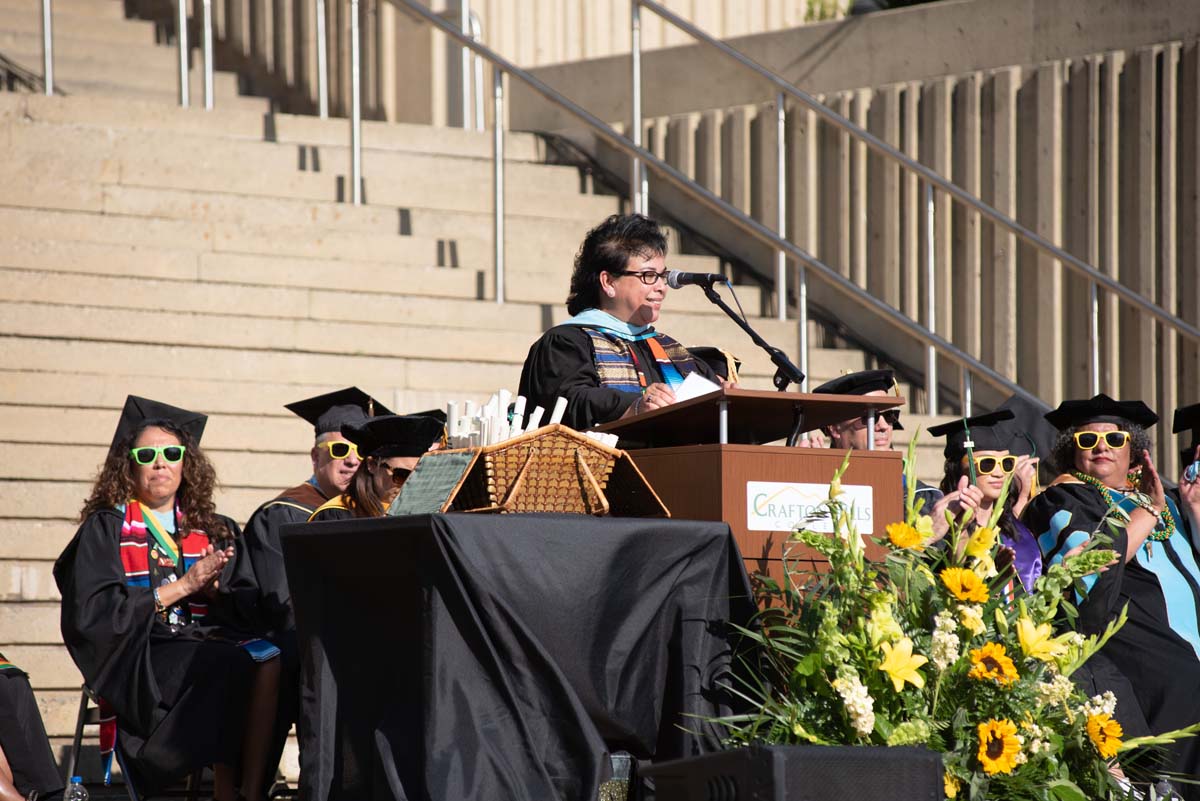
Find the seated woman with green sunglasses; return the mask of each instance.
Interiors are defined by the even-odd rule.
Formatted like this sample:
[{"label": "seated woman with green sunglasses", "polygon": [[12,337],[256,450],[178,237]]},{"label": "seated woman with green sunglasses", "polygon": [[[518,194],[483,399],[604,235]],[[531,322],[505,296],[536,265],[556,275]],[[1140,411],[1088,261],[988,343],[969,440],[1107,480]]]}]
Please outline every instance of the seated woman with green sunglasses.
[{"label": "seated woman with green sunglasses", "polygon": [[131,395],[127,400],[107,456],[82,511],[82,524],[55,564],[54,576],[62,596],[61,627],[65,645],[90,688],[102,699],[102,712],[112,711],[115,724],[102,723],[101,743],[114,743],[122,771],[144,797],[199,768],[213,766],[215,800],[263,799],[268,745],[278,698],[279,652],[273,644],[244,633],[255,628],[257,586],[239,544],[237,524],[214,509],[215,471],[199,446],[206,416]]},{"label": "seated woman with green sunglasses", "polygon": [[[1029,505],[1023,520],[1035,534],[1049,565],[1060,561],[1066,552],[1089,541],[1098,532],[1108,537],[1119,558],[1105,571],[1085,577],[1086,593],[1076,595],[1079,631],[1088,635],[1098,634],[1126,608],[1129,619],[1101,651],[1130,684],[1135,701],[1118,692],[1117,720],[1121,719],[1122,707],[1138,704],[1151,731],[1157,733],[1200,723],[1200,573],[1196,545],[1181,531],[1179,509],[1169,500],[1150,456],[1150,440],[1146,432],[1159,417],[1140,401],[1116,401],[1102,394],[1086,400],[1068,400],[1044,417],[1061,432],[1052,456],[1061,475]],[[1168,747],[1172,763],[1167,770],[1194,777],[1200,774],[1200,741],[1190,738]],[[1200,799],[1200,785],[1180,784],[1177,790],[1184,799]]]}]

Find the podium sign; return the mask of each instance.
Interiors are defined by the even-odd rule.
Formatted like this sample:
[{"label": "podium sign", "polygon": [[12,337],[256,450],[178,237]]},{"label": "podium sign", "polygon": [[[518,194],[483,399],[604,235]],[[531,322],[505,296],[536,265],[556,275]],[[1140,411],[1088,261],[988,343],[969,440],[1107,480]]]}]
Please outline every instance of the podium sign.
[{"label": "podium sign", "polygon": [[[812,509],[828,496],[828,484],[846,456],[845,450],[772,446],[762,444],[783,439],[796,429],[806,431],[901,406],[905,399],[886,395],[835,395],[726,389],[600,426],[598,430],[616,433],[638,467],[675,518],[727,522],[733,532],[749,571],[781,578],[784,554],[802,570],[824,570],[824,557],[787,539],[798,524],[817,530],[829,530],[829,520],[806,520]],[[861,534],[881,534],[886,524],[903,519],[902,454],[894,451],[855,451],[841,483],[851,491],[842,501],[853,504]],[[883,550],[867,543],[867,557],[883,559]]]},{"label": "podium sign", "polygon": [[[787,543],[797,524],[818,531],[830,531],[829,520],[806,520],[814,506],[827,497],[829,482],[845,458],[846,450],[710,444],[706,445],[633,450],[628,453],[675,518],[720,521],[729,523],[750,574],[759,573],[781,578],[784,553],[800,570],[823,570],[823,558],[798,543]],[[903,519],[902,453],[894,451],[853,451],[841,484],[848,493],[841,500],[853,506],[861,535],[882,534],[886,525]],[[867,558],[883,559],[884,551],[868,541]]]}]

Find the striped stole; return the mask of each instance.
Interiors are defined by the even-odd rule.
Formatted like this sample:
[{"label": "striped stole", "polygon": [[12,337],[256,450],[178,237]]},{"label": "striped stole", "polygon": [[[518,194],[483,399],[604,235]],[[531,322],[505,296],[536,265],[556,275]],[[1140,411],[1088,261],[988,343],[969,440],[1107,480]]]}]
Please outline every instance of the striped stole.
[{"label": "striped stole", "polygon": [[[642,372],[638,370],[629,342],[596,329],[584,327],[592,341],[595,358],[595,363],[601,386],[623,392],[640,394],[649,383]],[[648,344],[666,381],[673,387],[688,374],[696,370],[694,359],[686,348],[663,333],[657,333],[648,339]]]},{"label": "striped stole", "polygon": [[[209,538],[205,532],[197,530],[187,530],[178,546],[165,534],[167,541],[162,548],[153,538],[148,529],[141,503],[132,500],[126,504],[120,539],[120,555],[125,574],[126,586],[146,588],[152,588],[151,576],[150,551],[158,553],[157,567],[181,575],[203,556],[204,549],[209,545]],[[192,622],[201,622],[207,613],[207,603],[189,599],[187,606]],[[175,568],[175,561],[166,549],[173,546],[182,551],[182,572]]]}]

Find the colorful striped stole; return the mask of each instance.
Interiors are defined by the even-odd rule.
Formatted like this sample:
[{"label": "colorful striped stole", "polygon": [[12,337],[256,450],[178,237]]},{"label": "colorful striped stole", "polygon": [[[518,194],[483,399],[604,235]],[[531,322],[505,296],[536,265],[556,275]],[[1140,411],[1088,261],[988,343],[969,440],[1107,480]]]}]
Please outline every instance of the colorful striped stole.
[{"label": "colorful striped stole", "polygon": [[[649,383],[644,374],[638,367],[629,342],[594,328],[584,327],[592,341],[597,372],[602,386],[617,391],[640,394]],[[673,388],[679,385],[686,375],[696,370],[694,357],[680,344],[663,333],[657,333],[645,339],[665,380]]]},{"label": "colorful striped stole", "polygon": [[[184,573],[202,557],[205,549],[209,544],[209,538],[205,532],[197,530],[187,530],[178,545],[172,536],[163,531],[153,519],[153,515],[139,502],[132,500],[126,504],[120,539],[120,555],[125,574],[125,584],[132,587],[151,588],[151,552],[155,552],[157,565],[164,568],[175,568],[182,554],[182,569]],[[200,622],[207,613],[207,603],[188,599],[188,612],[193,622]],[[176,520],[180,519],[177,509]]]}]

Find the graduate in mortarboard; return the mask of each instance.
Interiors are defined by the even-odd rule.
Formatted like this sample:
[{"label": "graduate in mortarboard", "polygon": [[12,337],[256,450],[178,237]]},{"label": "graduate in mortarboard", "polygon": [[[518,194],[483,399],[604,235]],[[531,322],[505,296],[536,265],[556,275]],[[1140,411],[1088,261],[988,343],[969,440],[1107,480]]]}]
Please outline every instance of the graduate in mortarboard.
[{"label": "graduate in mortarboard", "polygon": [[348,423],[342,427],[342,435],[355,445],[362,457],[362,461],[345,492],[320,507],[309,519],[314,522],[362,517],[377,517],[385,514],[423,454],[445,442],[445,414],[439,410],[410,415],[390,415],[373,418],[357,425]]},{"label": "graduate in mortarboard", "polygon": [[310,450],[311,474],[307,480],[284,491],[255,510],[248,521],[243,536],[259,590],[259,611],[264,629],[281,650],[280,700],[269,764],[278,765],[292,723],[297,722],[299,703],[299,664],[294,619],[279,534],[282,525],[306,522],[317,508],[344,492],[360,463],[357,447],[341,435],[341,425],[362,423],[375,414],[390,414],[389,410],[357,387],[350,387],[288,404],[285,408],[312,425],[314,439]]},{"label": "graduate in mortarboard", "polygon": [[[1100,652],[1124,675],[1151,731],[1157,733],[1200,723],[1200,566],[1195,545],[1181,528],[1179,508],[1167,496],[1150,455],[1151,444],[1147,431],[1159,417],[1141,401],[1116,401],[1102,394],[1089,399],[1065,401],[1045,418],[1061,432],[1052,455],[1060,476],[1028,505],[1023,520],[1037,538],[1047,564],[1058,563],[1066,553],[1100,534],[1109,539],[1119,558],[1104,571],[1084,578],[1086,593],[1076,593],[1079,631],[1088,635],[1100,634],[1125,608],[1129,619]],[[1200,776],[1200,743],[1193,737],[1168,747],[1171,759],[1166,769],[1191,777]],[[1200,785],[1178,784],[1183,799],[1200,799]],[[1123,697],[1118,693],[1117,719],[1121,720]]]},{"label": "graduate in mortarboard", "polygon": [[1187,532],[1193,544],[1200,550],[1200,402],[1176,410],[1173,421],[1172,433],[1185,435],[1180,453],[1180,475],[1178,487],[1167,490],[1167,495],[1179,508],[1182,515],[1181,523]]},{"label": "graduate in mortarboard", "polygon": [[[1029,456],[1018,456],[1010,451],[1012,436],[1001,424],[1014,419],[1013,411],[1002,409],[994,412],[955,420],[929,429],[931,436],[946,437],[944,473],[940,488],[945,494],[946,508],[957,518],[969,509],[974,512],[973,522],[968,524],[966,532],[988,523],[1007,481],[1009,487],[997,525],[1003,545],[1013,552],[1013,567],[1024,588],[1029,592],[1042,571],[1042,557],[1035,539],[1018,517],[1028,500],[1036,465]],[[945,515],[934,515],[934,531],[943,537],[948,527]]]},{"label": "graduate in mortarboard", "polygon": [[390,415],[391,411],[355,386],[288,404],[286,408],[312,425],[314,438],[310,453],[312,473],[307,480],[283,492],[257,509],[247,523],[244,536],[262,594],[260,603],[272,632],[294,632],[294,622],[279,535],[279,528],[285,524],[306,522],[319,507],[345,492],[361,462],[358,447],[341,433],[342,425],[360,425],[376,415]]},{"label": "graduate in mortarboard", "polygon": [[[890,409],[875,415],[874,430],[868,431],[869,417],[864,415],[834,424],[821,430],[822,434],[829,438],[829,447],[845,449],[868,450],[869,439],[873,439],[874,450],[893,450],[893,431],[905,429],[901,422],[899,409]],[[824,394],[874,396],[899,395],[893,370],[887,369],[877,369],[854,372],[837,377],[813,389],[813,393]],[[938,489],[918,480],[915,497],[920,501],[923,513],[930,514],[935,505],[942,499],[943,493]],[[823,448],[825,444],[814,438],[809,446]]]},{"label": "graduate in mortarboard", "polygon": [[237,524],[214,509],[215,471],[199,445],[207,417],[155,401],[130,395],[123,410],[107,456],[81,513],[82,524],[55,564],[54,577],[62,596],[61,625],[65,645],[90,688],[103,699],[102,708],[115,714],[115,731],[102,732],[102,741],[115,734],[124,769],[144,796],[199,768],[213,766],[216,801],[262,800],[268,741],[275,714],[279,669],[278,648],[247,633],[256,603],[257,588],[239,542]]}]

